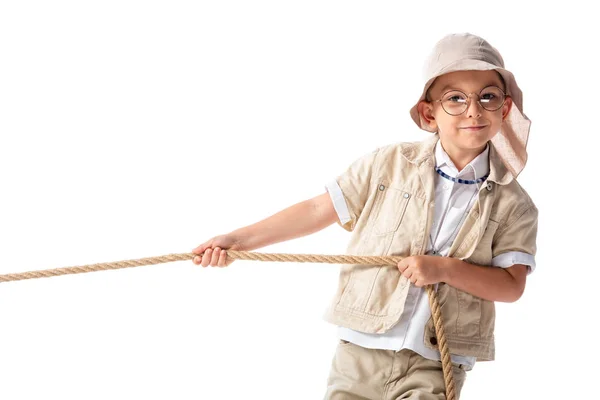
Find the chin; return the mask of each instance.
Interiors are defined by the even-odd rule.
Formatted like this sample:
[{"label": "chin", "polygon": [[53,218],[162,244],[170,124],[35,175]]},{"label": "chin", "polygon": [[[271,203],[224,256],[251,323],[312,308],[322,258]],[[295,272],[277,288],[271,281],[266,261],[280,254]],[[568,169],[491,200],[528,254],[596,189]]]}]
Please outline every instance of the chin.
[{"label": "chin", "polygon": [[488,137],[481,137],[479,138],[471,138],[468,140],[460,140],[460,146],[465,149],[475,150],[476,149],[480,149],[484,147],[487,143],[489,139]]}]

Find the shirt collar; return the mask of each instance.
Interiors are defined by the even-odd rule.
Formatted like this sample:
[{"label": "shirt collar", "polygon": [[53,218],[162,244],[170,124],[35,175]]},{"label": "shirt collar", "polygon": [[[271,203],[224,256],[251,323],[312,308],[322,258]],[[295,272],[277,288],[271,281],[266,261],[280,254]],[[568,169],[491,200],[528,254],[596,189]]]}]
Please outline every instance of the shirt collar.
[{"label": "shirt collar", "polygon": [[[399,143],[399,154],[409,162],[419,166],[424,163],[431,164],[435,163],[435,147],[439,139],[438,134],[432,134],[424,140],[416,142],[409,142]],[[498,152],[494,143],[488,141],[489,151],[489,164],[490,174],[487,180],[501,185],[507,185],[515,178],[507,168],[505,163]]]},{"label": "shirt collar", "polygon": [[489,171],[489,142],[486,146],[485,149],[459,172],[447,153],[443,148],[439,139],[435,146],[435,156],[436,166],[439,167],[442,171],[451,176],[466,179],[476,179],[485,176]]}]

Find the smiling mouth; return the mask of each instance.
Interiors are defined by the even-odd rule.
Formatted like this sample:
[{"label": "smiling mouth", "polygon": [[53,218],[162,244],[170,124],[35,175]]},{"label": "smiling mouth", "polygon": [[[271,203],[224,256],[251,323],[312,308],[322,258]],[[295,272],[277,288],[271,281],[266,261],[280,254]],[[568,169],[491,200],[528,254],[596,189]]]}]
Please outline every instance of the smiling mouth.
[{"label": "smiling mouth", "polygon": [[464,129],[470,131],[477,131],[482,129],[486,127],[484,124],[483,126],[479,126],[463,127],[459,129]]}]

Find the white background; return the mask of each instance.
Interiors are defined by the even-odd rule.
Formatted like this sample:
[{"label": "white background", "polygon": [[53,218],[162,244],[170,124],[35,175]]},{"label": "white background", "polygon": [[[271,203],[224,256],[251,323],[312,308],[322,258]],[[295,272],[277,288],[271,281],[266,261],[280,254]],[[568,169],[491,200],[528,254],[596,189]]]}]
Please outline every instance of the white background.
[{"label": "white background", "polygon": [[[2,274],[188,252],[211,237],[260,220],[295,203],[324,192],[324,185],[360,156],[386,143],[426,138],[409,118],[408,110],[420,95],[422,63],[435,42],[450,32],[471,32],[482,36],[499,49],[524,92],[525,113],[532,119],[528,166],[519,178],[540,209],[538,268],[528,279],[526,294],[516,303],[497,305],[497,360],[476,365],[467,378],[461,399],[592,398],[598,366],[597,299],[598,272],[597,215],[598,77],[595,50],[599,33],[593,12],[582,2],[570,1],[559,7],[548,3],[515,2],[217,1],[118,1],[1,2],[0,14],[0,270]],[[202,269],[188,261],[129,269],[0,284],[0,399],[321,399],[336,344],[336,329],[321,319],[337,285],[337,265],[237,262],[226,269]],[[273,252],[343,254],[350,234],[335,225],[313,235],[260,249]]]}]

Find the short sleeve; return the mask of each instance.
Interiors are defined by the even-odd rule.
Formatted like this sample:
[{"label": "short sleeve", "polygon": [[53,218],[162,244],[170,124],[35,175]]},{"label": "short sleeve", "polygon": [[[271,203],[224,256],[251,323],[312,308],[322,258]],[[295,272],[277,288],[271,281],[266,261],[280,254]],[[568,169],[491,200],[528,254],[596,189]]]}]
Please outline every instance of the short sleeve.
[{"label": "short sleeve", "polygon": [[368,198],[371,186],[371,179],[376,159],[380,149],[377,149],[356,160],[341,174],[333,181],[325,186],[330,195],[339,218],[338,224],[348,231],[353,231],[357,221],[360,216]]},{"label": "short sleeve", "polygon": [[333,206],[337,214],[339,221],[339,225],[343,227],[347,223],[351,220],[349,211],[347,205],[340,187],[335,179],[334,179],[325,186],[326,190],[330,196]]},{"label": "short sleeve", "polygon": [[496,267],[507,268],[517,264],[528,265],[528,275],[536,268],[535,258],[533,255],[518,251],[510,251],[505,253],[500,254],[492,259],[491,265]]},{"label": "short sleeve", "polygon": [[536,207],[532,205],[519,215],[514,220],[498,230],[495,235],[492,246],[492,250],[493,264],[501,267],[508,267],[515,264],[523,264],[528,265],[528,274],[532,273],[535,268],[535,263],[534,259],[537,248],[536,244],[538,221],[538,211]]}]

